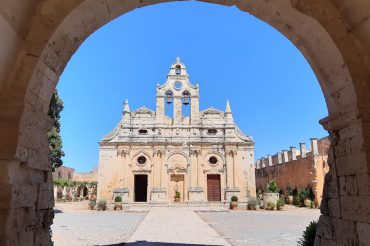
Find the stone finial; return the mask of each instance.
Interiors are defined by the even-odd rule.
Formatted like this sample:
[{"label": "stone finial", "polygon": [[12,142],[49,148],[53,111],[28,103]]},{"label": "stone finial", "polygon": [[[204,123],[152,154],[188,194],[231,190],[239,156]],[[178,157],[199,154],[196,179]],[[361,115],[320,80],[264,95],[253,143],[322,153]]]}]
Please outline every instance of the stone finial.
[{"label": "stone finial", "polygon": [[180,63],[181,58],[178,56],[176,58],[176,63]]},{"label": "stone finial", "polygon": [[268,166],[272,166],[273,165],[272,160],[272,156],[270,155],[269,154],[267,158],[268,162]]},{"label": "stone finial", "polygon": [[128,99],[126,99],[124,105],[123,113],[130,113],[129,102],[128,104]]},{"label": "stone finial", "polygon": [[278,164],[281,164],[282,162],[282,152],[278,152],[277,154],[278,158]]},{"label": "stone finial", "polygon": [[311,147],[312,155],[316,156],[319,155],[318,146],[318,139],[316,138],[312,138],[310,139],[311,143]]},{"label": "stone finial", "polygon": [[288,156],[288,151],[286,150],[282,150],[283,154],[283,163],[285,163],[289,161]]},{"label": "stone finial", "polygon": [[292,160],[297,160],[297,156],[296,147],[293,146],[291,147],[290,148]]},{"label": "stone finial", "polygon": [[306,156],[306,148],[305,143],[300,143],[300,150],[301,158],[305,158]]},{"label": "stone finial", "polygon": [[228,123],[232,123],[233,122],[233,118],[231,109],[229,101],[227,99],[226,104],[225,113],[226,119]]}]

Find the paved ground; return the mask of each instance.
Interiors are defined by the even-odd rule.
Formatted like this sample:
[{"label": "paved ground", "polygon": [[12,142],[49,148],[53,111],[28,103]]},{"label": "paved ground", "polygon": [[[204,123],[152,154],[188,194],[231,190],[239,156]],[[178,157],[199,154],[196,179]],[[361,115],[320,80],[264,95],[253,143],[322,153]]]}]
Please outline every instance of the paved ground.
[{"label": "paved ground", "polygon": [[270,246],[281,245],[296,246],[298,239],[310,221],[319,219],[320,211],[317,209],[298,208],[287,211],[266,211],[262,210],[256,211],[231,211],[228,213],[197,213],[204,220],[221,235],[230,242],[233,246],[247,246],[266,245]]},{"label": "paved ground", "polygon": [[110,211],[100,211],[76,210],[59,208],[59,209],[55,215],[54,223],[52,226],[52,238],[54,245],[59,246],[102,245],[116,244],[118,243],[125,242],[128,238],[135,230],[140,223],[145,218],[146,213],[129,213]]},{"label": "paved ground", "polygon": [[226,245],[246,246],[263,245],[297,245],[296,242],[309,222],[319,217],[319,211],[304,208],[285,211],[234,211],[226,212],[222,209],[211,209],[219,212],[206,212],[210,209],[195,208],[196,211],[205,210],[201,212],[194,212],[194,208],[171,207],[167,208],[151,208],[148,213],[113,211],[98,212],[86,210],[87,204],[58,204],[53,227],[53,240],[56,246],[73,245],[123,245],[124,241],[129,246],[147,245],[154,246],[188,246],[201,245],[205,246]]},{"label": "paved ground", "polygon": [[230,244],[226,241],[213,229],[191,210],[175,208],[152,208],[143,221],[131,237],[130,237],[129,242],[137,242],[141,241],[152,242],[150,243],[142,243],[137,245],[154,245],[151,243],[165,243],[185,245],[221,245],[230,246]]}]

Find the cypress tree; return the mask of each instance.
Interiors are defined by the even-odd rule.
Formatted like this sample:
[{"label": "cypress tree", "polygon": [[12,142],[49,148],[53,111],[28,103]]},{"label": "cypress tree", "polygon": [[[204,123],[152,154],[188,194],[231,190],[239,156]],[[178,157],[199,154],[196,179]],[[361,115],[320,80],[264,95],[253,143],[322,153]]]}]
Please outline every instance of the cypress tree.
[{"label": "cypress tree", "polygon": [[64,153],[62,149],[62,140],[60,134],[60,114],[64,107],[62,99],[59,96],[57,91],[55,91],[51,99],[49,109],[48,115],[53,121],[53,126],[51,130],[47,133],[49,138],[49,142],[50,158],[52,170],[54,172],[55,168],[59,167],[63,165],[62,156],[64,156]]}]

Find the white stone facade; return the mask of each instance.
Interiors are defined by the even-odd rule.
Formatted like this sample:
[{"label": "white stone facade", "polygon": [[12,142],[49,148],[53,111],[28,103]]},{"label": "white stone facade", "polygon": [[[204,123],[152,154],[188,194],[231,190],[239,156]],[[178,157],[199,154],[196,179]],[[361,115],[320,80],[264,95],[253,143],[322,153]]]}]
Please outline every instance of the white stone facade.
[{"label": "white stone facade", "polygon": [[[211,202],[228,202],[232,195],[236,195],[241,202],[246,201],[248,197],[255,197],[254,143],[252,138],[243,134],[234,122],[229,103],[227,100],[225,112],[214,108],[209,108],[199,112],[199,86],[191,84],[185,66],[178,58],[171,68],[166,81],[163,85],[157,85],[156,102],[156,112],[144,107],[130,112],[127,99],[125,103],[122,117],[115,129],[101,140],[100,144],[98,190],[98,198],[110,200],[117,194],[122,195],[124,202],[171,203],[175,201],[175,195],[176,191],[180,193],[180,202],[196,203]],[[169,117],[165,113],[166,104],[173,107],[173,117]],[[183,116],[183,107],[190,107],[190,116]]]}]

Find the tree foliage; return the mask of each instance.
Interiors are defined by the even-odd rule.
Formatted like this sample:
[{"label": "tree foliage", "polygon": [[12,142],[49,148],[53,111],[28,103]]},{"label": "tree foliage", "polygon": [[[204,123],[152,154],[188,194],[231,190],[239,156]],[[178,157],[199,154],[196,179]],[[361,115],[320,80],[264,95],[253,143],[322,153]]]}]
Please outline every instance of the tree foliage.
[{"label": "tree foliage", "polygon": [[305,231],[304,231],[302,236],[297,243],[298,243],[299,246],[313,246],[314,244],[316,233],[318,221],[311,221],[309,225],[307,226]]},{"label": "tree foliage", "polygon": [[55,91],[51,99],[48,115],[53,121],[53,125],[52,129],[48,132],[49,141],[50,159],[53,172],[57,167],[63,166],[63,162],[61,158],[65,155],[62,149],[62,140],[60,134],[60,114],[64,107],[62,99],[59,96],[57,91]]}]

